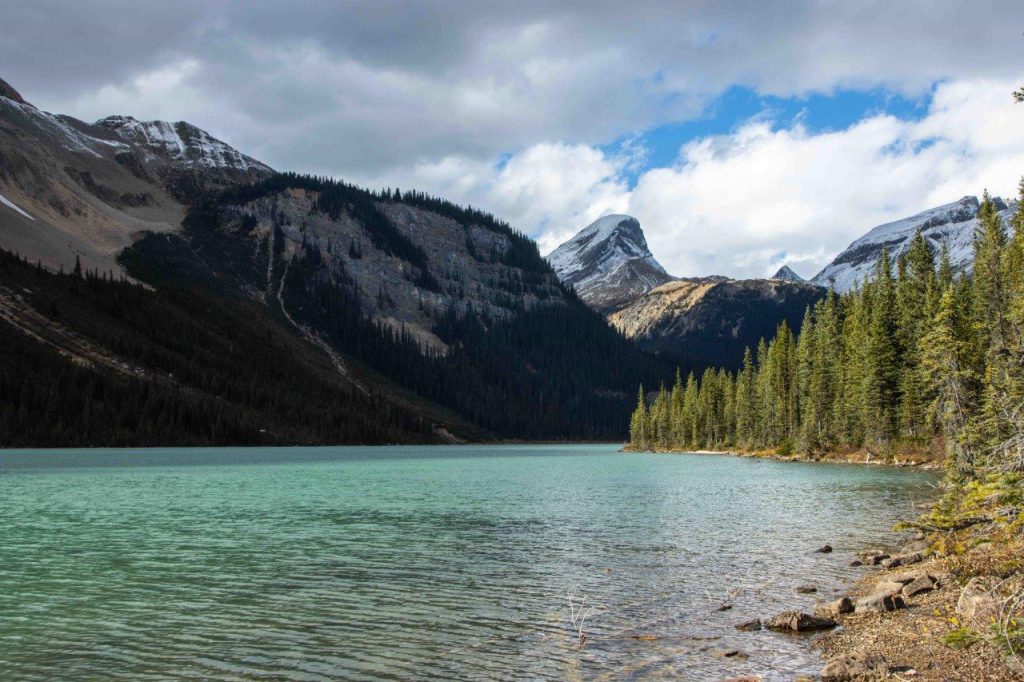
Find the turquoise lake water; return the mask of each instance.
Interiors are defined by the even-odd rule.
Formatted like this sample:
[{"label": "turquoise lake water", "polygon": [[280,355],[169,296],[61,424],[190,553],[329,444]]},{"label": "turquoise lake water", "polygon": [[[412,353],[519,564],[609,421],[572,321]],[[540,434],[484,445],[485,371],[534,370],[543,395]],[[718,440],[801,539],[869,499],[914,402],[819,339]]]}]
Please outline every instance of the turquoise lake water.
[{"label": "turquoise lake water", "polygon": [[[848,567],[855,550],[898,540],[890,527],[932,496],[936,475],[905,470],[765,461],[713,455],[620,454],[615,446],[502,446],[0,451],[0,680],[152,679],[315,680],[354,679],[719,679],[751,672],[776,680],[819,671],[821,663],[806,637],[734,630],[735,623],[791,608],[810,609],[816,601],[835,595],[862,570]],[[566,595],[574,590],[593,610],[584,622],[585,646],[579,648]],[[818,595],[795,594],[795,586],[816,585]],[[812,551],[827,542],[836,548],[831,555]],[[723,658],[729,648],[750,656]]]}]

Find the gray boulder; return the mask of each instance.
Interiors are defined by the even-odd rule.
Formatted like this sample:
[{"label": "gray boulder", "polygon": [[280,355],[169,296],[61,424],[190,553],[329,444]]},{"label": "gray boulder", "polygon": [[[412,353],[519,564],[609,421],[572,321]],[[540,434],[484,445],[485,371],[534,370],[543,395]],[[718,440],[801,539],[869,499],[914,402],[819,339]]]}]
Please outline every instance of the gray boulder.
[{"label": "gray boulder", "polygon": [[855,607],[856,612],[868,612],[872,611],[881,612],[888,612],[907,607],[902,595],[889,592],[879,592],[857,600]]},{"label": "gray boulder", "polygon": [[935,580],[929,575],[923,575],[904,585],[902,589],[902,595],[907,598],[930,592],[935,589]]},{"label": "gray boulder", "polygon": [[772,630],[780,631],[805,632],[835,628],[838,624],[834,619],[820,617],[795,611],[786,611],[775,616],[765,623],[765,627]]},{"label": "gray boulder", "polygon": [[970,624],[987,624],[998,615],[999,608],[996,598],[992,595],[993,579],[985,577],[975,577],[970,580],[962,590],[956,606],[957,613],[962,622]]}]

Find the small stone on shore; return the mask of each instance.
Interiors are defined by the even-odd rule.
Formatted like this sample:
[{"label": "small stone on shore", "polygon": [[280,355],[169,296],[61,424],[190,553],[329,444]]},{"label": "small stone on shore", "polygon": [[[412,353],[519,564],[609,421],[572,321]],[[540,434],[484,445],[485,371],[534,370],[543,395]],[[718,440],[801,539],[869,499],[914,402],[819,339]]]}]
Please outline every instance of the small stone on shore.
[{"label": "small stone on shore", "polygon": [[905,585],[902,589],[902,593],[904,597],[912,597],[920,594],[929,592],[933,590],[935,586],[935,581],[930,575],[923,575]]},{"label": "small stone on shore", "polygon": [[833,618],[854,612],[854,605],[851,599],[845,596],[831,602],[818,604],[815,608],[815,614],[824,617]]}]

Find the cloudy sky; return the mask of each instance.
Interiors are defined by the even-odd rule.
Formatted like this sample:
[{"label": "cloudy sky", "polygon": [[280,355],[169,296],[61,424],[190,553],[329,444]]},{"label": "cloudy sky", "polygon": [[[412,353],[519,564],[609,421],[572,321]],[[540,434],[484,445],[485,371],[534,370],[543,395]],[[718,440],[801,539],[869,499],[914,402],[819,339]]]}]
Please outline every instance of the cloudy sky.
[{"label": "cloudy sky", "polygon": [[1024,169],[1024,105],[1015,105],[1009,93],[1024,82],[1024,4],[1020,0],[903,2],[843,0],[752,2],[516,2],[265,1],[1,1],[0,75],[41,108],[90,120],[114,113],[192,122],[277,168],[335,176],[368,185],[419,188],[492,211],[538,239],[544,252],[607,212],[627,212],[639,218],[656,257],[675,275],[765,276],[785,262],[809,277],[870,226],[989,189],[995,194],[1012,194]]}]

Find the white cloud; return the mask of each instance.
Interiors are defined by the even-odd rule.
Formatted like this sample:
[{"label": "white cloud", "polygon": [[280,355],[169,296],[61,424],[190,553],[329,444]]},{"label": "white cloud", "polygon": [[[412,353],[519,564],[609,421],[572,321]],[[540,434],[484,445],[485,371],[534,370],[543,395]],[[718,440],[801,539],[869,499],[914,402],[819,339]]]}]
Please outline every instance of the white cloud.
[{"label": "white cloud", "polygon": [[[616,158],[586,145],[536,144],[500,163],[483,163],[456,156],[398,173],[402,186],[415,186],[489,210],[536,237],[544,254],[604,213],[627,212],[639,218],[653,253],[670,272],[683,276],[721,274],[739,277],[763,277],[787,262],[806,277],[815,274],[838,252],[872,227],[988,188],[993,194],[1012,195],[1024,170],[1024,106],[1014,104],[1009,95],[1016,81],[971,80],[939,85],[928,113],[917,122],[882,114],[870,116],[843,130],[812,133],[800,123],[781,128],[759,115],[730,134],[695,140],[683,147],[676,165],[646,170],[629,190],[624,173],[642,149],[633,147],[631,155]],[[395,184],[370,178],[370,185]]]},{"label": "white cloud", "polygon": [[[174,3],[134,3],[128,0],[85,3],[63,0],[5,3],[5,21],[16,29],[0,40],[4,77],[34,104],[87,119],[112,112],[190,120],[278,168],[346,176],[379,175],[418,163],[436,163],[452,154],[481,161],[547,141],[599,145],[656,125],[699,115],[707,103],[733,85],[783,97],[832,92],[839,88],[885,88],[911,95],[927,92],[935,81],[1011,76],[1020,70],[1020,28],[1024,7],[1019,0],[994,0],[981,12],[960,0],[827,2],[794,0],[780,10],[776,3],[647,1],[641,10],[619,0],[553,3],[537,0],[498,3],[431,0],[415,3],[252,0],[232,3],[180,0]],[[155,106],[136,96],[140,83],[170,64],[192,61],[200,66]]]},{"label": "white cloud", "polygon": [[1024,107],[1014,104],[1009,96],[1015,81],[973,80],[939,85],[928,114],[920,121],[905,121],[886,115],[871,116],[841,131],[811,134],[801,125],[778,129],[763,121],[753,122],[728,135],[699,140],[684,146],[677,166],[646,171],[631,194],[628,210],[644,225],[652,250],[670,271],[680,274],[724,274],[736,276],[766,276],[787,260],[808,276],[813,275],[844,247],[872,227],[987,188],[994,194],[1012,195],[1024,168]]},{"label": "white cloud", "polygon": [[[537,237],[542,252],[546,253],[580,229],[602,215],[624,211],[628,205],[629,191],[622,172],[634,160],[631,153],[612,157],[589,146],[541,142],[499,163],[484,163],[461,157],[447,157],[436,163],[422,163],[381,178],[363,178],[362,182],[370,186],[415,187],[491,211],[514,226]],[[632,153],[643,153],[640,147],[630,147]]]}]

